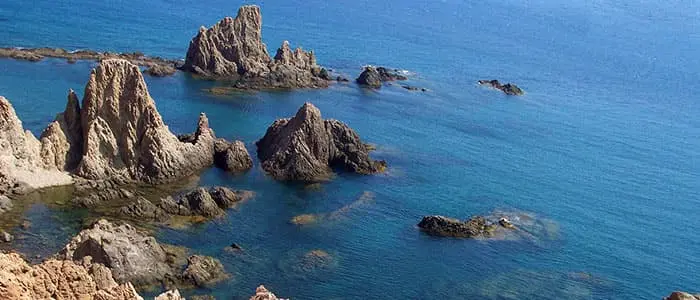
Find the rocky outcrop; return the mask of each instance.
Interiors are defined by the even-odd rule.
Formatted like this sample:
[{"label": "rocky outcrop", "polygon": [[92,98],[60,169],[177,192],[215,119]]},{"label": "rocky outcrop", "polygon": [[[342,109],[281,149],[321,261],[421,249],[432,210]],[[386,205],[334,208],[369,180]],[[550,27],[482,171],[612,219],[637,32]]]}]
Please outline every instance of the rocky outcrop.
[{"label": "rocky outcrop", "polygon": [[222,139],[216,139],[215,146],[214,162],[216,166],[228,172],[237,173],[241,173],[247,171],[252,168],[253,164],[252,160],[243,142],[237,141],[230,143]]},{"label": "rocky outcrop", "polygon": [[168,291],[156,297],[155,300],[186,300],[185,298],[181,296],[178,290],[171,290],[173,291]]},{"label": "rocky outcrop", "polygon": [[23,193],[33,189],[54,186],[71,184],[74,180],[66,173],[55,169],[54,164],[45,164],[41,157],[42,144],[32,133],[23,129],[21,123],[9,101],[0,95],[0,189],[0,195],[4,194]]},{"label": "rocky outcrop", "polygon": [[693,295],[688,293],[676,291],[667,297],[664,298],[664,300],[700,300],[700,294]]},{"label": "rocky outcrop", "polygon": [[445,237],[470,238],[487,238],[493,235],[495,230],[499,228],[508,229],[512,229],[515,227],[506,219],[501,219],[497,222],[491,222],[484,217],[480,216],[476,216],[464,221],[460,221],[456,219],[449,218],[442,216],[425,216],[418,225],[420,229],[430,235]]},{"label": "rocky outcrop", "polygon": [[342,168],[347,171],[362,174],[370,174],[383,171],[387,164],[383,161],[374,161],[369,156],[369,147],[361,141],[356,132],[340,121],[334,120],[323,120],[320,111],[312,103],[305,103],[298,111],[293,118],[276,120],[268,129],[264,137],[256,143],[258,156],[262,163],[262,167],[275,179],[283,180],[310,182],[328,180],[332,174],[332,167]]},{"label": "rocky outcrop", "polygon": [[188,258],[188,264],[182,275],[183,280],[190,283],[194,286],[202,287],[209,286],[228,278],[229,276],[225,271],[221,262],[213,258],[199,255],[193,255]]},{"label": "rocky outcrop", "polygon": [[142,197],[137,197],[136,201],[128,205],[123,207],[119,210],[119,214],[124,217],[130,218],[136,220],[143,221],[162,222],[166,221],[169,217],[168,213],[161,208],[157,206],[150,201]]},{"label": "rocky outcrop", "polygon": [[192,143],[181,142],[168,129],[157,110],[138,67],[124,60],[105,60],[92,72],[85,90],[81,112],[81,120],[83,132],[83,154],[75,174],[82,177],[95,180],[114,179],[123,181],[142,182],[153,184],[167,182],[190,175],[213,163],[213,150],[214,132],[209,128],[206,116],[201,114],[196,132]]},{"label": "rocky outcrop", "polygon": [[524,91],[514,84],[510,83],[505,84],[501,84],[498,80],[479,80],[478,82],[480,85],[487,86],[494,89],[500,90],[503,92],[507,95],[514,95],[519,96],[524,94]]},{"label": "rocky outcrop", "polygon": [[182,69],[205,77],[231,79],[238,80],[234,87],[242,89],[299,88],[318,88],[328,86],[330,77],[327,71],[318,66],[313,52],[306,52],[299,48],[293,51],[286,40],[278,50],[273,60],[269,55],[266,46],[262,41],[262,17],[258,6],[249,5],[240,7],[236,18],[226,17],[210,28],[201,27],[198,34],[191,41]]},{"label": "rocky outcrop", "polygon": [[68,100],[64,112],[59,114],[56,118],[54,122],[50,123],[47,128],[43,131],[40,138],[42,146],[40,155],[45,165],[50,166],[62,171],[73,171],[80,161],[83,143],[82,130],[82,125],[80,117],[80,109],[78,97],[73,90],[69,90]]},{"label": "rocky outcrop", "polygon": [[278,298],[273,293],[268,290],[262,285],[261,285],[256,289],[256,293],[249,299],[252,300],[278,300]]},{"label": "rocky outcrop", "polygon": [[59,48],[45,48],[0,48],[0,57],[4,57],[35,62],[40,61],[47,57],[54,58],[59,58],[66,59],[68,63],[74,63],[78,60],[90,60],[99,61],[107,59],[124,59],[129,61],[134,64],[147,67],[151,69],[158,70],[160,74],[172,75],[175,71],[175,67],[181,65],[180,60],[170,60],[158,57],[147,56],[139,52],[123,53],[100,52],[89,50],[85,50],[71,51]]},{"label": "rocky outcrop", "polygon": [[172,75],[178,71],[173,67],[174,66],[157,64],[151,66],[144,70],[144,73],[155,77],[164,77]]},{"label": "rocky outcrop", "polygon": [[401,80],[407,80],[408,78],[400,73],[399,70],[392,70],[384,67],[380,67],[366,66],[363,71],[356,80],[358,84],[372,88],[380,88],[383,82],[387,82]]},{"label": "rocky outcrop", "polygon": [[[116,282],[121,283],[130,282],[139,287],[146,287],[155,284],[173,285],[198,286],[200,282],[212,283],[217,280],[221,280],[224,273],[219,262],[212,258],[200,257],[195,258],[190,257],[189,262],[185,264],[183,257],[184,253],[159,244],[153,237],[147,236],[128,224],[117,225],[105,220],[99,220],[89,228],[82,231],[67,244],[63,250],[57,255],[58,259],[81,261],[86,257],[91,257],[91,261],[105,266],[109,269]],[[196,274],[211,274],[202,281],[192,281],[192,271],[185,273],[181,270],[196,270]]]},{"label": "rocky outcrop", "polygon": [[253,193],[248,191],[236,191],[223,187],[214,187],[209,189],[203,188],[198,188],[176,196],[163,198],[159,203],[159,207],[166,212],[174,215],[187,216],[202,216],[206,218],[213,218],[225,215],[225,210],[234,206],[240,202],[253,197]]},{"label": "rocky outcrop", "polygon": [[90,262],[89,259],[78,262],[51,259],[39,265],[31,266],[18,255],[13,253],[7,254],[0,253],[0,299],[78,299],[133,300],[142,299],[136,292],[131,283],[117,284],[110,273],[103,271],[104,266]]}]

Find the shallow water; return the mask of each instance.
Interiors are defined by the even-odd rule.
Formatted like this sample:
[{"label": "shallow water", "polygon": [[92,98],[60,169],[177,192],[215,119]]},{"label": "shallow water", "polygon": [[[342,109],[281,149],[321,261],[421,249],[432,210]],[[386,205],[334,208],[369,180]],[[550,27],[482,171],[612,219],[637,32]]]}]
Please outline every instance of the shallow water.
[{"label": "shallow water", "polygon": [[[160,241],[185,246],[220,259],[234,278],[209,290],[187,291],[196,294],[211,293],[227,300],[232,295],[244,299],[262,282],[280,296],[302,299],[318,298],[359,299],[389,294],[397,298],[494,299],[609,299],[617,297],[656,299],[673,291],[700,289],[700,237],[695,230],[700,224],[700,130],[697,77],[700,69],[698,23],[700,4],[688,1],[571,1],[564,3],[548,1],[403,1],[336,3],[312,0],[262,3],[263,37],[271,52],[285,39],[316,51],[319,62],[354,78],[364,64],[385,65],[414,71],[410,84],[430,89],[428,93],[410,92],[394,85],[375,92],[343,84],[316,91],[242,93],[232,96],[212,96],[203,91],[216,83],[195,80],[184,74],[166,78],[147,78],[150,91],[170,129],[178,133],[193,131],[199,112],[206,112],[218,136],[243,140],[253,154],[256,142],[275,118],[291,116],[305,100],[315,103],[327,118],[341,119],[378,148],[373,157],[389,161],[388,173],[376,176],[341,175],[317,189],[274,182],[257,167],[243,176],[232,176],[213,169],[202,174],[200,183],[254,190],[258,197],[230,211],[226,218],[184,229],[161,229],[156,233]],[[150,1],[146,4],[78,0],[62,2],[3,1],[0,5],[0,46],[43,46],[141,52],[174,58],[183,57],[190,39],[200,25],[211,25],[225,15],[234,15],[240,2]],[[93,62],[70,64],[58,59],[32,63],[2,59],[0,63],[0,94],[11,100],[26,128],[37,134],[64,108],[68,87],[81,94]],[[432,238],[417,231],[415,225],[424,214],[441,214],[461,218],[499,210],[532,212],[557,226],[556,238],[533,241],[480,241]],[[29,237],[16,243],[20,250],[45,256],[58,250],[80,227],[88,213],[61,208],[50,195],[18,207],[32,223]],[[302,227],[289,223],[298,214],[330,214],[356,202],[366,191],[374,194],[373,200],[348,210],[339,217]],[[517,83],[527,94],[516,99],[475,85],[476,80],[494,78]],[[332,266],[298,273],[301,254],[315,249],[324,250],[334,258]],[[235,241],[245,249],[244,254],[231,253],[223,249]]]}]

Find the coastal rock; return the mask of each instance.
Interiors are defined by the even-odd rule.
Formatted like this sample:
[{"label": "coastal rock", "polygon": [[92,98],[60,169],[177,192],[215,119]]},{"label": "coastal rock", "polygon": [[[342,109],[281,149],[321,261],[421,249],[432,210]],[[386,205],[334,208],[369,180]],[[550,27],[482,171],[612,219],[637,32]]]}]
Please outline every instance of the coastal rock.
[{"label": "coastal rock", "polygon": [[399,73],[398,70],[391,70],[384,67],[380,67],[366,66],[363,71],[360,75],[356,80],[357,83],[371,88],[380,88],[383,82],[387,82],[399,80],[407,80],[407,77]]},{"label": "coastal rock", "polygon": [[177,289],[175,290],[168,291],[164,293],[154,298],[156,299],[153,300],[186,300],[185,298],[181,296],[178,290]]},{"label": "coastal rock", "polygon": [[688,293],[676,291],[667,297],[664,298],[664,300],[700,300],[700,294],[693,295]]},{"label": "coastal rock", "polygon": [[210,28],[201,27],[198,34],[191,40],[182,70],[211,78],[221,78],[237,80],[234,88],[245,89],[301,88],[312,88],[327,87],[329,76],[326,70],[318,66],[313,52],[306,52],[299,48],[293,51],[286,40],[277,51],[273,60],[269,55],[266,46],[262,41],[262,18],[259,7],[254,5],[247,5],[240,8],[236,18],[226,17]]},{"label": "coastal rock", "polygon": [[164,65],[156,64],[147,68],[144,72],[146,74],[156,77],[164,77],[169,76],[175,74],[177,70],[172,66],[168,65]]},{"label": "coastal rock", "polygon": [[3,230],[0,230],[0,242],[7,242],[5,243],[11,242],[14,240],[14,236],[13,236],[9,233]]},{"label": "coastal rock", "polygon": [[136,201],[133,203],[120,209],[120,215],[134,219],[142,221],[146,220],[149,221],[162,222],[168,219],[169,215],[162,209],[154,204],[150,201],[142,197],[137,197]]},{"label": "coastal rock", "polygon": [[223,266],[219,260],[209,257],[198,255],[193,255],[188,258],[188,264],[182,275],[183,281],[192,283],[195,286],[201,287],[210,286],[229,277],[229,276],[224,270]]},{"label": "coastal rock", "polygon": [[46,187],[72,184],[73,180],[67,173],[56,170],[50,166],[45,165],[40,155],[42,145],[31,132],[25,131],[10,102],[0,95],[0,186],[2,190],[0,194],[25,193],[31,190]]},{"label": "coastal rock", "polygon": [[214,162],[216,166],[228,172],[237,173],[244,172],[252,168],[253,164],[252,160],[243,142],[237,141],[230,143],[222,139],[217,139],[215,143],[215,147]]},{"label": "coastal rock", "polygon": [[40,155],[43,160],[45,165],[53,167],[61,171],[72,171],[80,161],[80,157],[83,140],[82,135],[82,124],[80,118],[80,110],[78,97],[73,90],[70,90],[66,107],[63,113],[58,114],[54,122],[50,123],[46,129],[42,132],[40,139],[42,147]]},{"label": "coastal rock", "polygon": [[383,171],[386,166],[386,162],[370,160],[368,146],[362,142],[356,132],[340,121],[334,120],[323,120],[320,111],[312,103],[305,103],[292,119],[278,119],[268,128],[264,137],[256,143],[258,156],[261,160],[263,169],[276,179],[283,180],[311,182],[327,180],[332,176],[331,167],[339,167],[351,172],[362,174],[370,174]]},{"label": "coastal rock", "polygon": [[236,191],[223,187],[215,187],[207,189],[201,187],[173,197],[168,197],[161,199],[159,207],[166,212],[171,214],[183,216],[202,216],[208,218],[213,218],[225,215],[225,210],[232,207],[236,204],[252,197],[254,193],[247,191]]},{"label": "coastal rock", "polygon": [[[106,273],[96,274],[88,270],[93,267],[85,267],[72,261],[51,259],[39,265],[31,266],[18,255],[13,253],[7,254],[0,253],[0,298],[9,300],[18,299],[81,299],[126,300],[144,300],[136,292],[133,286],[129,283],[119,285],[115,283],[110,274]],[[99,275],[100,279],[96,280]]]},{"label": "coastal rock", "polygon": [[262,285],[260,285],[260,286],[256,288],[255,296],[254,294],[250,299],[251,300],[278,300],[278,299],[275,294],[274,294],[268,290]]},{"label": "coastal rock", "polygon": [[505,84],[501,84],[498,80],[480,80],[477,82],[481,85],[487,86],[496,89],[500,90],[503,92],[508,95],[514,95],[519,96],[524,94],[524,91],[514,84],[510,83]]},{"label": "coastal rock", "polygon": [[[0,196],[0,214],[10,210],[13,206],[11,201],[7,196],[1,195]],[[0,186],[0,188],[4,188],[2,187]]]},{"label": "coastal rock", "polygon": [[88,256],[92,257],[92,262],[101,264],[110,269],[115,280],[122,283],[131,282],[138,286],[145,286],[162,282],[168,278],[172,278],[177,273],[174,266],[169,263],[172,259],[170,254],[152,237],[143,234],[128,224],[117,225],[104,220],[99,220],[89,228],[82,231],[69,242],[57,256],[60,259],[79,261]]},{"label": "coastal rock", "polygon": [[80,116],[83,133],[83,156],[76,170],[76,174],[87,179],[96,180],[112,179],[128,182],[141,182],[153,184],[168,182],[183,177],[188,176],[213,163],[213,150],[214,134],[208,125],[208,120],[204,114],[200,115],[198,126],[191,143],[182,142],[170,132],[157,110],[138,67],[125,60],[110,59],[102,61],[98,67],[92,71],[89,82],[86,87]]},{"label": "coastal rock", "polygon": [[180,64],[180,60],[170,60],[158,57],[147,56],[140,52],[126,53],[121,53],[99,52],[91,50],[84,50],[70,51],[60,48],[51,48],[44,47],[40,48],[0,48],[0,57],[6,57],[21,60],[25,60],[34,62],[39,61],[46,57],[66,59],[67,63],[72,64],[79,60],[89,60],[98,61],[113,58],[125,59],[136,65],[151,67],[157,65],[166,68],[171,68]]},{"label": "coastal rock", "polygon": [[430,235],[445,237],[470,238],[502,238],[504,231],[512,231],[518,228],[505,217],[501,217],[494,221],[492,217],[475,216],[465,221],[449,218],[442,216],[425,216],[418,225],[421,230]]}]

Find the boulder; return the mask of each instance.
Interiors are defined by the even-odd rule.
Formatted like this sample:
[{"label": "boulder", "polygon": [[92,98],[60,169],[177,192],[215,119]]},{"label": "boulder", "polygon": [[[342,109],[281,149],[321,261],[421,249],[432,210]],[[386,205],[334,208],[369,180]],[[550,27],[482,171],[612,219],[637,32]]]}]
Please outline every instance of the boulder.
[{"label": "boulder", "polygon": [[462,221],[442,216],[425,216],[418,225],[421,230],[430,235],[444,237],[471,238],[489,238],[495,236],[498,230],[512,230],[517,228],[506,218],[501,218],[497,221],[493,221],[483,216],[475,216],[465,221]]},{"label": "boulder", "polygon": [[229,276],[225,271],[221,262],[214,258],[198,255],[193,255],[188,258],[188,264],[182,275],[183,280],[190,283],[195,286],[202,287],[210,286],[228,278]]},{"label": "boulder", "polygon": [[298,111],[293,118],[276,120],[268,129],[264,137],[256,143],[258,156],[262,163],[263,169],[275,179],[289,181],[314,182],[328,180],[332,174],[331,167],[341,168],[347,171],[362,174],[370,174],[383,171],[387,164],[383,161],[375,161],[370,159],[368,145],[362,142],[356,132],[340,121],[334,120],[323,120],[320,111],[312,103],[305,103]]},{"label": "boulder", "polygon": [[218,167],[228,172],[237,173],[245,172],[252,168],[253,163],[248,151],[247,150],[244,143],[240,141],[236,141],[229,143],[222,139],[217,139],[215,143],[214,163]]},{"label": "boulder", "polygon": [[492,88],[495,89],[501,90],[503,92],[507,95],[514,95],[519,96],[524,94],[524,91],[514,84],[510,83],[505,84],[501,84],[498,80],[480,80],[477,82],[481,85],[487,86]]},{"label": "boulder", "polygon": [[700,300],[700,294],[693,295],[685,292],[681,292],[677,291],[672,293],[669,296],[664,298],[664,300]]},{"label": "boulder", "polygon": [[367,66],[359,76],[356,80],[358,84],[372,88],[380,88],[382,85],[382,81],[379,72],[373,67]]},{"label": "boulder", "polygon": [[112,179],[129,182],[140,182],[154,184],[168,182],[190,175],[213,163],[213,150],[214,134],[208,125],[208,119],[202,113],[192,143],[181,142],[168,129],[157,110],[154,101],[149,95],[146,84],[138,67],[125,60],[115,59],[102,60],[98,67],[92,71],[89,82],[86,87],[80,116],[83,133],[83,151],[82,158],[76,170],[76,174],[87,179],[96,180]]},{"label": "boulder", "polygon": [[169,76],[175,74],[177,70],[173,67],[168,65],[156,64],[154,64],[146,69],[144,72],[145,74],[156,77],[164,77]]},{"label": "boulder", "polygon": [[94,299],[127,300],[142,300],[130,283],[117,284],[109,272],[103,272],[99,265],[89,263],[75,262],[67,260],[59,260],[51,259],[39,265],[31,266],[18,255],[13,253],[7,254],[0,253],[0,299]]},{"label": "boulder", "polygon": [[200,187],[173,197],[167,197],[160,200],[159,207],[166,212],[174,215],[187,216],[202,216],[208,218],[213,218],[223,216],[226,209],[230,208],[242,201],[253,197],[253,193],[249,191],[233,190],[223,187],[202,188]]},{"label": "boulder", "polygon": [[260,285],[260,286],[256,288],[255,296],[254,294],[250,299],[251,300],[278,300],[278,298],[273,293],[268,290],[262,285]]},{"label": "boulder", "polygon": [[234,87],[241,89],[307,88],[318,88],[327,87],[330,77],[327,71],[317,65],[315,55],[311,52],[304,51],[300,48],[292,50],[288,41],[284,41],[272,59],[268,53],[266,46],[262,41],[262,18],[259,7],[254,5],[247,5],[240,8],[235,18],[227,17],[210,28],[201,27],[198,34],[191,41],[182,69],[186,71],[210,78],[220,78],[237,81]]}]

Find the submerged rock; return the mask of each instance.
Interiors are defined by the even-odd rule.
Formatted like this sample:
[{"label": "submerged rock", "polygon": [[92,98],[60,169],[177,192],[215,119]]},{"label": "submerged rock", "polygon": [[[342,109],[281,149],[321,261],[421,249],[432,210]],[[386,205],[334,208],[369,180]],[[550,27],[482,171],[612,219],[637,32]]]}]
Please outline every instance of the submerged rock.
[{"label": "submerged rock", "polygon": [[111,273],[101,271],[104,266],[87,262],[75,262],[68,260],[58,260],[52,259],[35,266],[31,266],[18,255],[13,253],[7,254],[0,253],[0,298],[9,300],[16,299],[99,299],[122,300],[142,300],[130,283],[117,284],[112,277]]},{"label": "submerged rock", "polygon": [[245,172],[252,168],[253,164],[251,157],[243,142],[237,141],[230,143],[222,139],[217,139],[215,143],[215,151],[214,162],[216,166],[228,172],[236,173]]},{"label": "submerged rock", "polygon": [[201,27],[198,34],[191,41],[182,69],[206,77],[238,80],[234,87],[242,89],[295,88],[314,88],[327,87],[329,78],[327,71],[318,66],[313,52],[306,52],[299,48],[293,51],[289,46],[289,42],[285,41],[277,51],[274,59],[269,56],[266,46],[262,41],[262,18],[259,7],[254,5],[247,5],[240,8],[236,18],[226,17],[210,28]]},{"label": "submerged rock", "polygon": [[664,300],[700,300],[700,294],[693,295],[688,293],[676,291],[676,292],[671,293],[669,296],[664,298]]},{"label": "submerged rock", "polygon": [[479,84],[503,91],[505,94],[510,95],[514,95],[519,96],[524,94],[524,91],[514,84],[510,83],[505,84],[503,85],[497,80],[479,80],[478,82]]},{"label": "submerged rock", "polygon": [[375,161],[370,159],[368,146],[362,142],[356,132],[340,121],[334,120],[323,120],[320,111],[312,103],[305,103],[292,119],[278,119],[268,128],[264,137],[256,143],[258,156],[262,163],[263,169],[276,179],[281,180],[312,182],[328,180],[332,174],[331,167],[339,167],[351,172],[362,174],[370,174],[383,171],[387,164],[383,161]]}]

